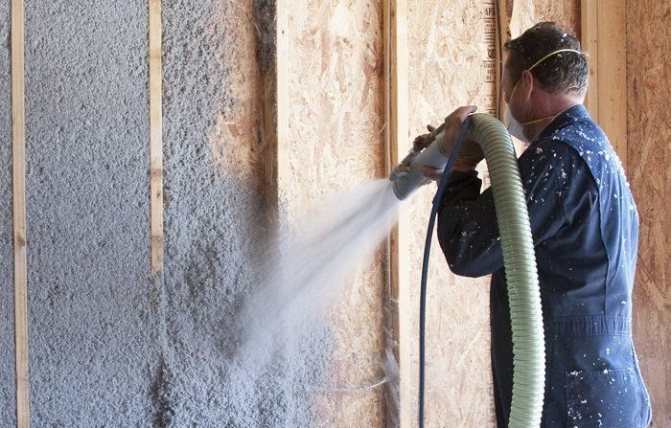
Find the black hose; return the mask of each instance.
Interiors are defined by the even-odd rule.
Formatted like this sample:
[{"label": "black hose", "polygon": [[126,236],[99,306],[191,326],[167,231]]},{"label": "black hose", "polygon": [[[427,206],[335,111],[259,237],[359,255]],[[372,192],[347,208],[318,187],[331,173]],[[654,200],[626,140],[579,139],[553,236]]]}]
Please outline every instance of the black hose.
[{"label": "black hose", "polygon": [[432,207],[426,236],[422,268],[422,273],[420,291],[419,328],[419,378],[418,401],[419,412],[418,417],[418,423],[420,428],[424,427],[425,353],[425,335],[426,313],[426,291],[428,279],[428,270],[430,253],[433,231],[437,214],[442,197],[449,181],[449,176],[458,156],[457,155],[460,149],[467,137],[467,133],[471,120],[469,115],[463,123],[462,128],[455,144],[450,154],[446,165],[438,185],[438,189],[432,203]]}]

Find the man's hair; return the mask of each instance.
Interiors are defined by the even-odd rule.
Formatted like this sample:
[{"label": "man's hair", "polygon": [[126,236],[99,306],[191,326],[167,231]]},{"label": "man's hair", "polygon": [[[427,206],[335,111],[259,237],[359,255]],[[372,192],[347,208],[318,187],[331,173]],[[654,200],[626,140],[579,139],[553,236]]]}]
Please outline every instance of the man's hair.
[{"label": "man's hair", "polygon": [[504,46],[509,51],[508,70],[516,82],[521,76],[522,72],[530,67],[545,56],[557,50],[564,49],[572,49],[581,52],[580,54],[573,52],[561,52],[550,56],[534,67],[531,72],[540,82],[544,89],[551,93],[572,93],[582,95],[587,90],[589,71],[587,61],[587,56],[581,49],[580,42],[573,34],[553,22],[541,22],[530,28],[517,38],[506,42]]}]

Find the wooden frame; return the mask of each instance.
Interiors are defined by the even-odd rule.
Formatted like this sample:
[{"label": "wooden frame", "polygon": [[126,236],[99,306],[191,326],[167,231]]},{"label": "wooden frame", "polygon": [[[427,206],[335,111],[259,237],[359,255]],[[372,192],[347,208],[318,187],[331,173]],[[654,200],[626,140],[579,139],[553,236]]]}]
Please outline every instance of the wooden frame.
[{"label": "wooden frame", "polygon": [[[290,49],[288,45],[289,18],[288,13],[291,7],[289,0],[277,0],[276,5],[276,60],[274,94],[275,98],[275,107],[274,114],[276,118],[276,125],[275,135],[268,135],[270,138],[266,153],[272,161],[274,155],[275,164],[268,167],[268,178],[273,186],[275,209],[279,209],[281,182],[283,178],[279,172],[289,170],[289,164],[285,154],[281,149],[281,144],[286,144],[290,141],[289,124],[289,98],[288,53]],[[264,118],[265,121],[272,118]]]},{"label": "wooden frame", "polygon": [[163,219],[164,215],[163,198],[163,163],[162,122],[162,67],[161,44],[162,35],[161,20],[161,0],[149,0],[149,88],[150,122],[150,177],[151,231],[151,267],[154,274],[160,272],[163,268],[163,250],[164,236]]},{"label": "wooden frame", "polygon": [[[406,0],[391,0],[383,3],[383,19],[385,79],[385,143],[386,151],[385,162],[386,172],[401,161],[410,148],[408,121],[408,103],[409,99],[408,76],[408,51],[407,18],[408,8]],[[393,347],[395,356],[399,364],[400,372],[399,386],[400,396],[399,410],[401,427],[414,426],[414,405],[410,408],[403,407],[402,403],[415,403],[415,398],[410,384],[412,364],[405,357],[412,354],[406,347],[412,342],[407,336],[411,334],[409,314],[410,294],[410,279],[409,240],[410,222],[407,214],[402,207],[398,224],[392,231],[389,242],[389,311],[388,328],[397,336],[392,338],[398,345]]]},{"label": "wooden frame", "polygon": [[503,47],[510,37],[510,29],[509,25],[510,21],[507,10],[507,0],[496,0],[496,31],[497,35],[496,48],[496,59],[497,63],[496,74],[496,79],[495,83],[497,100],[496,98],[497,117],[502,121],[504,120],[506,105],[505,99],[502,95],[501,81],[503,73],[504,60]]},{"label": "wooden frame", "polygon": [[626,0],[581,0],[581,40],[583,49],[590,55],[590,84],[585,101],[585,105],[596,122],[602,127],[612,144],[626,169],[627,163],[627,126],[626,21]]},{"label": "wooden frame", "polygon": [[12,136],[13,192],[13,237],[14,241],[15,333],[16,395],[16,422],[18,428],[29,428],[29,379],[27,293],[27,239],[25,181],[25,109],[24,100],[25,94],[24,71],[24,7],[23,0],[12,0],[11,7],[11,50]]}]

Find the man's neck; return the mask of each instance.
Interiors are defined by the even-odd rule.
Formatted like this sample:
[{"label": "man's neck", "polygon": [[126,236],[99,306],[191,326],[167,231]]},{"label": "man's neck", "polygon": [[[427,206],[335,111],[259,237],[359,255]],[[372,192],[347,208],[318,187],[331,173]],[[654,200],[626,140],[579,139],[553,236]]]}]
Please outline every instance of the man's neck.
[{"label": "man's neck", "polygon": [[532,118],[523,125],[525,134],[531,142],[537,136],[560,114],[571,107],[577,104],[581,104],[584,100],[584,96],[578,96],[566,94],[548,94],[546,93],[535,100],[533,114]]}]

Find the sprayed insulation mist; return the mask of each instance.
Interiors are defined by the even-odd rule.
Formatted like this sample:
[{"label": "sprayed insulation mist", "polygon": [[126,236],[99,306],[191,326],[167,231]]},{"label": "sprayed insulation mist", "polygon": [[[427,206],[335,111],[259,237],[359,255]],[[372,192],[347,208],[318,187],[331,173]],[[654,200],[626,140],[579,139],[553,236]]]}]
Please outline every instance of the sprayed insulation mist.
[{"label": "sprayed insulation mist", "polygon": [[275,389],[273,396],[280,399],[275,408],[273,426],[311,426],[317,416],[310,395],[342,389],[342,385],[329,384],[326,371],[333,343],[329,333],[328,320],[331,307],[338,296],[347,292],[358,269],[370,258],[396,222],[399,202],[394,195],[389,181],[380,180],[338,195],[314,209],[308,210],[306,215],[296,222],[297,227],[280,235],[276,243],[263,255],[264,265],[260,266],[261,284],[253,288],[255,292],[249,295],[239,319],[240,346],[234,360],[239,384],[250,385],[240,402],[243,407],[248,404],[254,408],[240,409],[239,415],[250,419],[235,421],[240,424],[265,421],[255,406],[260,394]]}]

